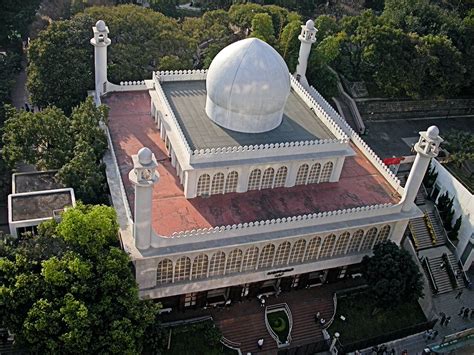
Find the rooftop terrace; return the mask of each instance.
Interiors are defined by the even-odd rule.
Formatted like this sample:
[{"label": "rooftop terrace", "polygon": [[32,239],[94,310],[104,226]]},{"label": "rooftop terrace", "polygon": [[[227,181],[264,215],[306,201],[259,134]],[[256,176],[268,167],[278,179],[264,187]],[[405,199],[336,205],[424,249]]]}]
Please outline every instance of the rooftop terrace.
[{"label": "rooftop terrace", "polygon": [[64,190],[56,191],[46,191],[43,193],[27,195],[11,195],[11,205],[12,221],[21,221],[45,218],[53,218],[53,211],[57,210],[61,210],[68,206],[72,206],[73,204],[71,193],[69,190],[65,191]]},{"label": "rooftop terrace", "polygon": [[129,203],[133,214],[134,192],[133,187],[128,178],[128,173],[133,167],[131,156],[137,153],[141,147],[146,146],[153,151],[159,163],[158,171],[161,178],[154,188],[153,199],[153,228],[157,234],[167,236],[180,231],[234,224],[320,212],[359,207],[369,205],[399,202],[399,197],[390,185],[355,146],[351,146],[357,154],[353,157],[346,158],[340,181],[336,183],[327,183],[276,189],[219,195],[203,198],[186,199],[175,170],[168,159],[164,144],[150,114],[150,98],[148,92],[133,92],[114,93],[103,99],[103,103],[110,106],[109,127],[116,156]]},{"label": "rooftop terrace", "polygon": [[56,181],[55,177],[56,171],[46,171],[42,172],[20,173],[14,174],[14,185],[15,191],[12,193],[19,193],[40,191],[57,189],[64,188],[64,185]]},{"label": "rooftop terrace", "polygon": [[292,89],[284,111],[283,121],[280,126],[268,132],[255,134],[241,133],[226,129],[218,125],[209,119],[205,111],[206,95],[206,81],[178,81],[176,82],[162,82],[161,86],[170,104],[192,150],[211,148],[287,142],[326,139],[336,138],[329,130],[298,96]]}]

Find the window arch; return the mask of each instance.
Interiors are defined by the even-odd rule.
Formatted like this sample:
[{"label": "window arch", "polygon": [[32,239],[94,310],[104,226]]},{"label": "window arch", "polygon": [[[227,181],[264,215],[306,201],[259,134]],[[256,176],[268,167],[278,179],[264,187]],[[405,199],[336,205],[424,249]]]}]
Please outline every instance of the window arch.
[{"label": "window arch", "polygon": [[336,238],[337,237],[333,234],[326,236],[322,244],[321,249],[320,256],[318,257],[322,258],[331,256],[334,246]]},{"label": "window arch", "polygon": [[231,171],[227,176],[226,180],[225,189],[225,193],[229,193],[236,192],[238,184],[238,172],[236,171]]},{"label": "window arch", "polygon": [[256,247],[250,247],[245,253],[243,260],[242,267],[242,271],[256,270],[257,258],[258,260],[259,249]]},{"label": "window arch", "polygon": [[171,260],[169,259],[163,259],[165,260],[161,260],[158,264],[157,273],[157,284],[160,284],[171,283],[173,278],[173,264]]},{"label": "window arch", "polygon": [[321,164],[317,163],[315,163],[311,168],[311,170],[310,170],[307,183],[309,184],[312,183],[318,183],[319,178],[321,169]]},{"label": "window arch", "polygon": [[277,171],[276,176],[275,174],[274,188],[284,187],[286,182],[288,169],[287,168],[286,166],[281,166]]},{"label": "window arch", "polygon": [[264,172],[262,180],[261,189],[263,189],[272,188],[273,184],[274,176],[274,169],[270,167],[271,168],[267,168]]},{"label": "window arch", "polygon": [[290,251],[292,245],[288,242],[283,242],[285,243],[280,244],[277,250],[275,255],[274,266],[285,265],[287,264]]},{"label": "window arch", "polygon": [[210,261],[209,266],[209,277],[214,276],[223,275],[224,273],[225,261],[225,253],[221,251],[213,254]]},{"label": "window arch", "polygon": [[271,244],[269,244],[262,248],[260,255],[258,269],[262,268],[271,267],[272,265],[275,253],[275,245]]},{"label": "window arch", "polygon": [[259,169],[254,169],[251,173],[249,177],[248,188],[248,190],[256,190],[260,189],[261,174],[261,170]]},{"label": "window arch", "polygon": [[319,182],[321,183],[325,182],[329,182],[330,178],[332,174],[333,167],[333,163],[332,162],[328,162],[326,163],[325,163],[323,168],[321,174]]},{"label": "window arch", "polygon": [[341,234],[337,240],[336,243],[333,255],[338,255],[345,254],[350,237],[350,233],[349,232],[345,232]]},{"label": "window arch", "polygon": [[184,256],[179,259],[178,260],[175,265],[175,270],[174,281],[176,282],[184,280],[190,280],[191,261],[189,257]]},{"label": "window arch", "polygon": [[236,249],[229,253],[227,260],[226,270],[226,274],[230,274],[239,272],[240,270],[241,265],[242,261],[242,250],[238,249]]},{"label": "window arch", "polygon": [[375,240],[375,238],[377,234],[377,228],[373,227],[374,228],[369,229],[366,234],[364,238],[364,240],[362,244],[361,250],[371,250]]},{"label": "window arch", "polygon": [[205,195],[209,195],[210,185],[210,177],[208,174],[204,174],[199,177],[197,187],[197,196]]},{"label": "window arch", "polygon": [[206,277],[207,276],[208,264],[208,256],[204,254],[200,254],[194,259],[192,267],[192,279],[201,279]]},{"label": "window arch", "polygon": [[307,247],[305,258],[305,260],[315,260],[318,258],[319,250],[321,243],[321,238],[319,237],[313,237],[315,238],[311,239]]},{"label": "window arch", "polygon": [[220,172],[218,173],[217,173],[213,176],[211,188],[211,195],[220,194],[222,194],[224,190],[224,174]]},{"label": "window arch", "polygon": [[380,230],[377,237],[377,243],[380,243],[385,241],[389,239],[388,238],[390,234],[391,228],[389,225],[384,225]]},{"label": "window arch", "polygon": [[304,164],[300,166],[297,173],[295,185],[304,185],[306,182],[309,168],[308,164]]},{"label": "window arch", "polygon": [[363,240],[364,232],[362,229],[358,229],[353,235],[350,241],[350,243],[347,253],[357,252],[359,249]]},{"label": "window arch", "polygon": [[304,239],[300,239],[294,243],[293,247],[291,251],[289,262],[290,264],[297,263],[301,262],[303,258],[306,245],[306,241]]}]

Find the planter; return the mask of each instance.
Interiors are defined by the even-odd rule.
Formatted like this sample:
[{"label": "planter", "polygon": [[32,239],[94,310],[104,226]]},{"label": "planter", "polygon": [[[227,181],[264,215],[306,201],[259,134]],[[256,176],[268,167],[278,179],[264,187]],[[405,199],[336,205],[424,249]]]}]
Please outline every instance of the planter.
[{"label": "planter", "polygon": [[265,312],[265,321],[267,329],[274,340],[276,341],[278,348],[283,348],[289,346],[291,341],[291,332],[293,323],[291,313],[287,304],[279,304],[266,307]]}]

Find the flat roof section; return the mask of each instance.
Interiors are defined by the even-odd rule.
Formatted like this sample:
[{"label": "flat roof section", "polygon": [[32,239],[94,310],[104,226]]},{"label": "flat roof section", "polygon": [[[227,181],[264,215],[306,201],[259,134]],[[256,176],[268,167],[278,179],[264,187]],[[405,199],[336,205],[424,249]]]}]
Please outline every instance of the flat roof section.
[{"label": "flat roof section", "polygon": [[399,197],[391,186],[359,150],[352,146],[357,155],[346,158],[340,181],[336,183],[327,183],[293,187],[219,195],[203,198],[186,199],[175,170],[167,156],[165,147],[150,113],[150,98],[148,92],[134,92],[112,93],[102,101],[110,107],[109,120],[109,127],[121,175],[132,212],[134,208],[134,189],[127,176],[133,166],[131,156],[137,153],[145,145],[153,151],[159,163],[158,171],[161,178],[154,188],[153,197],[153,227],[156,233],[163,236],[169,236],[175,232],[277,218],[377,204],[398,203]]},{"label": "flat roof section", "polygon": [[47,191],[41,194],[21,195],[15,195],[11,196],[12,219],[14,222],[44,218],[53,218],[53,210],[60,210],[72,205],[72,197],[70,191],[53,191],[51,192]]},{"label": "flat roof section", "polygon": [[38,172],[18,173],[14,174],[14,181],[15,191],[12,193],[19,193],[40,191],[49,190],[59,189],[64,187],[61,183],[57,182],[54,178],[56,171],[47,171],[43,172]]},{"label": "flat roof section", "polygon": [[280,126],[268,132],[262,133],[241,133],[223,128],[209,119],[205,111],[206,95],[206,81],[181,81],[177,82],[166,82],[160,83],[192,150],[211,148],[275,143],[325,139],[334,139],[335,137],[319,118],[313,113],[292,89],[285,108],[283,120]]}]

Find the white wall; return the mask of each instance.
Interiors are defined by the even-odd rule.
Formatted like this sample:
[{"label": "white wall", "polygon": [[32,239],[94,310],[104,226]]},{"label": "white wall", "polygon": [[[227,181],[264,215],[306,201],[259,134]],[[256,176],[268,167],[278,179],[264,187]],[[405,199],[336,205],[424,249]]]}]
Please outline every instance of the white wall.
[{"label": "white wall", "polygon": [[[435,184],[439,186],[440,190],[439,196],[443,194],[447,191],[450,197],[454,197],[453,208],[455,212],[453,222],[461,215],[463,216],[461,227],[459,231],[457,249],[456,249],[458,257],[460,257],[465,249],[470,240],[473,236],[474,228],[474,199],[472,194],[446,169],[436,160],[432,160],[432,161],[438,174]],[[471,254],[464,266],[466,271],[474,260],[474,252],[471,252]]]}]

